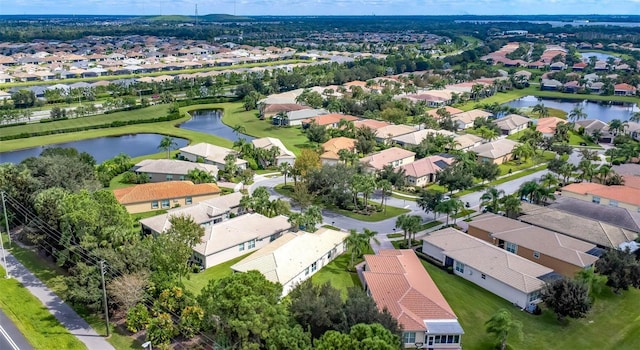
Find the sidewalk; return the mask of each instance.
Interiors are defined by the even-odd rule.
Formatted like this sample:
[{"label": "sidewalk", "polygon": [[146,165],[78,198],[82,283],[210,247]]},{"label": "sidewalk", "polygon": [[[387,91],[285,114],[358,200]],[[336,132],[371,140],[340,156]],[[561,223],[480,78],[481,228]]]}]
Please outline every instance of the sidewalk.
[{"label": "sidewalk", "polygon": [[[52,291],[47,287],[34,275],[19,262],[10,252],[6,251],[7,270],[11,277],[18,281],[43,303],[62,325],[68,329],[71,334],[75,336],[86,345],[87,349],[92,350],[96,349],[103,350],[115,350],[113,346],[107,342],[105,338],[97,334],[97,332],[67,304],[63,301]],[[42,332],[47,330],[38,330]]]}]

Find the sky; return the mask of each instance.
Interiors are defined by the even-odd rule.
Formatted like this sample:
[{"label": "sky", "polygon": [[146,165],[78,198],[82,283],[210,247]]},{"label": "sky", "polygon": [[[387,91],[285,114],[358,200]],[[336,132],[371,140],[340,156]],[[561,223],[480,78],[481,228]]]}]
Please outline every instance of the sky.
[{"label": "sky", "polygon": [[199,14],[220,13],[242,15],[396,15],[520,15],[553,14],[640,14],[640,0],[0,0],[0,14],[104,14],[127,15],[168,15],[172,14],[193,15],[197,4]]}]

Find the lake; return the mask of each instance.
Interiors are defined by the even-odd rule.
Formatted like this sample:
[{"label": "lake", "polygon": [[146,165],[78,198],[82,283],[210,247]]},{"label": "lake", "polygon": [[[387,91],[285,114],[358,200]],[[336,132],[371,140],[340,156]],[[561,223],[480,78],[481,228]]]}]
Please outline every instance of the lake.
[{"label": "lake", "polygon": [[557,99],[541,98],[534,96],[527,96],[509,102],[505,104],[517,108],[532,107],[539,103],[543,103],[547,107],[558,109],[570,113],[572,109],[579,105],[587,115],[587,119],[598,119],[607,123],[614,119],[624,120],[628,120],[634,112],[639,111],[637,104],[623,103],[609,104],[605,102],[599,102],[584,100],[569,100]]},{"label": "lake", "polygon": [[585,53],[580,53],[582,59],[590,59],[588,58],[594,56],[600,61],[606,61],[610,58],[618,59],[619,57],[612,55],[607,54],[598,52],[583,52]]},{"label": "lake", "polygon": [[[156,134],[145,133],[139,134],[103,137],[48,145],[13,151],[0,153],[0,163],[8,162],[13,163],[18,163],[29,157],[37,156],[46,148],[53,147],[76,148],[78,151],[90,153],[95,159],[98,164],[121,153],[129,154],[132,157],[136,157],[160,152],[158,146],[164,135]],[[185,147],[188,143],[187,139],[173,138],[177,144],[177,148]]]},{"label": "lake", "polygon": [[179,125],[179,127],[184,129],[201,132],[218,136],[233,141],[237,141],[239,138],[243,138],[247,140],[253,140],[253,137],[243,134],[236,134],[233,130],[233,128],[227,125],[222,122],[222,110],[198,110],[191,113],[192,118],[189,120]]}]

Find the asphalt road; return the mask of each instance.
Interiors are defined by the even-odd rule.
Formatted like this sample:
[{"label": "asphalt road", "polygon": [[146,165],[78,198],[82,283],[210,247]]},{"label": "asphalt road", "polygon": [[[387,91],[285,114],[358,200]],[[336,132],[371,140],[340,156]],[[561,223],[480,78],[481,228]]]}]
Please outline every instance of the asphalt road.
[{"label": "asphalt road", "polygon": [[21,333],[15,326],[10,319],[6,316],[2,310],[0,310],[0,349],[5,350],[32,350],[33,348],[24,337]]}]

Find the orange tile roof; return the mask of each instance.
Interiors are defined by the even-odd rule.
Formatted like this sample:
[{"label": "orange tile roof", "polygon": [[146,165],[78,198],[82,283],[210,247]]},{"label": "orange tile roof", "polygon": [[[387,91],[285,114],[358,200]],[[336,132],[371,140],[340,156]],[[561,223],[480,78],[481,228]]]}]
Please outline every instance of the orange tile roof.
[{"label": "orange tile roof", "polygon": [[308,123],[312,122],[319,125],[327,125],[336,124],[340,122],[340,120],[344,119],[348,121],[355,121],[359,119],[354,116],[349,115],[337,114],[324,114],[326,115],[321,115],[311,118],[303,120],[303,123]]},{"label": "orange tile roof", "polygon": [[366,126],[374,130],[387,126],[392,124],[383,121],[379,121],[370,119],[362,119],[364,120],[359,120],[355,122],[354,121],[354,126],[357,128],[364,126]]},{"label": "orange tile roof", "polygon": [[457,320],[457,317],[415,254],[412,250],[381,250],[378,255],[365,255],[366,269],[363,275],[372,297],[380,310],[387,309],[407,331],[421,330],[426,331],[425,320]]},{"label": "orange tile roof", "polygon": [[536,130],[539,131],[544,134],[554,133],[557,125],[561,122],[566,123],[566,120],[560,118],[554,117],[548,117],[544,118],[537,119],[537,123]]},{"label": "orange tile roof", "polygon": [[562,188],[562,191],[572,192],[584,195],[588,194],[598,196],[602,198],[616,200],[616,201],[633,205],[640,206],[640,188],[635,188],[630,186],[622,185],[607,186],[595,183],[590,183],[584,182],[582,183],[576,183],[568,185]]},{"label": "orange tile roof", "polygon": [[355,149],[356,140],[351,138],[343,137],[337,137],[329,140],[322,145],[324,151],[327,152],[332,151],[336,153],[342,149],[346,149],[352,151]]},{"label": "orange tile roof", "polygon": [[[464,112],[465,111],[449,106],[445,106],[444,109],[452,115]],[[428,111],[427,110],[426,114],[436,119],[438,119],[441,117],[437,114],[437,110],[439,109],[433,109]]]},{"label": "orange tile roof", "polygon": [[629,84],[625,83],[620,83],[622,84],[618,84],[614,85],[614,89],[617,90],[634,91],[638,90],[635,87]]},{"label": "orange tile roof", "polygon": [[623,176],[624,180],[624,185],[628,187],[637,188],[635,189],[640,189],[640,176],[629,175],[625,175]]},{"label": "orange tile roof", "polygon": [[113,191],[116,198],[121,204],[126,204],[141,203],[156,200],[169,199],[188,196],[194,196],[212,194],[216,194],[221,192],[220,188],[215,184],[208,183],[202,184],[194,184],[190,181],[169,181],[165,182],[143,184],[115,190]]}]

